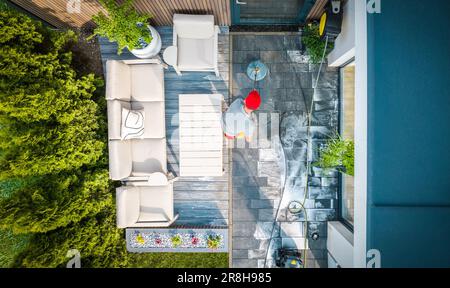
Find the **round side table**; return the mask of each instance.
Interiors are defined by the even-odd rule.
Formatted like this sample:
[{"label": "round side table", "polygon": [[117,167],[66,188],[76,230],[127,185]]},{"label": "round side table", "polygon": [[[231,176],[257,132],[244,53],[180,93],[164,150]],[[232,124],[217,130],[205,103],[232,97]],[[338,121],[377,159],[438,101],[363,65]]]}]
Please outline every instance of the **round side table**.
[{"label": "round side table", "polygon": [[163,53],[163,59],[165,63],[172,66],[176,66],[177,62],[177,47],[175,46],[170,46],[166,48]]}]

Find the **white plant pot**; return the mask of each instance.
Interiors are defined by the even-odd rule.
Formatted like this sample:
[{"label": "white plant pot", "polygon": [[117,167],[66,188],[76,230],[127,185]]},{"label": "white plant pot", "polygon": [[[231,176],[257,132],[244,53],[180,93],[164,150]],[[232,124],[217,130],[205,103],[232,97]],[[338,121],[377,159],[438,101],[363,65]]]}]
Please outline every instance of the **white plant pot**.
[{"label": "white plant pot", "polygon": [[144,48],[140,49],[134,49],[130,51],[132,54],[139,58],[150,58],[155,56],[159,53],[161,49],[162,43],[160,35],[157,31],[156,29],[151,26],[148,26],[148,28],[152,37],[152,39],[151,43]]}]

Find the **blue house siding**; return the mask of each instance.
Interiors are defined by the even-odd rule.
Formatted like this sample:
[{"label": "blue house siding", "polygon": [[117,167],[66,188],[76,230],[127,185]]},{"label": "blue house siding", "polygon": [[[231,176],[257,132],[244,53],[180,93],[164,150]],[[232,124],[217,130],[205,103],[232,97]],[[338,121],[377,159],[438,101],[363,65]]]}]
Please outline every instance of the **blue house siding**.
[{"label": "blue house siding", "polygon": [[450,1],[438,0],[389,0],[381,1],[382,9],[381,14],[368,14],[368,170],[367,249],[380,249],[382,267],[450,267],[450,33],[448,29],[450,25]]}]

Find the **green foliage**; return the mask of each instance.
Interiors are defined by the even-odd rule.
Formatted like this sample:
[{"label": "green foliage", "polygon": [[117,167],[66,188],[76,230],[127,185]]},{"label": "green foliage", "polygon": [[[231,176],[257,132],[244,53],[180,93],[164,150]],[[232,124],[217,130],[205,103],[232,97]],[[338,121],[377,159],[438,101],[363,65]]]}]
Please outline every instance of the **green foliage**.
[{"label": "green foliage", "polygon": [[0,268],[6,268],[10,267],[13,263],[15,256],[23,251],[27,247],[29,243],[30,235],[23,234],[19,235],[13,234],[11,230],[0,230]]},{"label": "green foliage", "polygon": [[[107,253],[105,257],[92,258],[92,265],[103,265],[117,256],[119,260],[125,249],[119,247],[114,239],[123,239],[115,227],[114,214],[105,216],[109,226],[100,231],[104,236],[95,235],[99,212],[114,206],[106,164],[106,125],[104,111],[105,105],[103,97],[94,94],[102,82],[91,73],[79,78],[72,65],[71,48],[76,38],[73,32],[59,32],[50,30],[39,23],[13,10],[1,10],[0,15],[0,195],[0,222],[3,250],[8,251],[1,265],[8,265],[14,257],[28,245],[21,255],[29,255],[31,262],[56,256],[54,248],[66,241],[65,236],[76,237],[87,247],[106,247],[99,252]],[[91,239],[76,235],[74,228],[91,235]],[[55,266],[54,262],[42,261],[41,266]],[[65,258],[66,250],[57,256]]]},{"label": "green foliage", "polygon": [[4,10],[8,10],[11,9],[7,2],[7,0],[0,0],[0,11]]},{"label": "green foliage", "polygon": [[[319,36],[319,25],[316,23],[311,23],[305,26],[303,30],[302,37],[302,42],[305,46],[307,52],[310,57],[310,61],[315,64],[321,62],[322,58],[323,52],[325,48],[326,41]],[[334,43],[329,41],[327,46],[327,50],[324,56],[326,56],[332,51],[334,47]]]},{"label": "green foliage", "polygon": [[65,256],[70,249],[77,249],[80,253],[82,267],[126,267],[129,262],[128,254],[126,250],[123,230],[117,229],[116,224],[114,207],[110,207],[93,217],[87,218],[75,224],[43,234],[35,234],[31,240],[29,247],[17,257],[14,267],[64,267],[69,259]]},{"label": "green foliage", "polygon": [[9,198],[0,201],[0,228],[11,228],[14,233],[47,232],[80,220],[88,216],[98,214],[104,207],[112,206],[112,194],[109,189],[108,170],[98,170],[94,172],[84,172],[80,175],[72,174],[57,174],[44,177],[37,177],[20,188]]},{"label": "green foliage", "polygon": [[0,200],[9,198],[15,191],[24,185],[25,181],[23,179],[19,178],[12,178],[2,181],[0,181]]},{"label": "green foliage", "polygon": [[330,139],[329,139],[325,147],[320,150],[320,156],[318,161],[314,164],[319,167],[324,168],[336,168],[340,171],[349,175],[354,176],[354,142],[351,140],[343,139],[338,135]]},{"label": "green foliage", "polygon": [[182,244],[182,240],[180,235],[176,235],[171,237],[171,242],[174,248],[175,246],[175,248],[181,245]]},{"label": "green foliage", "polygon": [[213,249],[217,249],[219,247],[221,240],[220,236],[218,235],[209,235],[208,237],[207,244],[208,248]]},{"label": "green foliage", "polygon": [[78,79],[76,73],[71,67],[71,53],[66,48],[76,39],[73,32],[64,33],[52,31],[24,15],[10,11],[0,11],[0,127],[0,178],[33,176],[72,170],[96,161],[102,156],[106,144],[97,137],[99,109],[97,104],[90,99],[97,87],[103,83],[91,74]]},{"label": "green foliage", "polygon": [[147,23],[151,16],[149,15],[141,15],[132,7],[133,0],[127,0],[121,5],[117,4],[115,0],[100,0],[100,4],[108,11],[108,16],[101,12],[93,17],[93,21],[99,26],[94,31],[94,35],[98,35],[103,37],[107,37],[110,41],[116,41],[118,45],[118,54],[121,54],[124,48],[131,50],[139,48],[143,48],[153,40],[147,27]]}]

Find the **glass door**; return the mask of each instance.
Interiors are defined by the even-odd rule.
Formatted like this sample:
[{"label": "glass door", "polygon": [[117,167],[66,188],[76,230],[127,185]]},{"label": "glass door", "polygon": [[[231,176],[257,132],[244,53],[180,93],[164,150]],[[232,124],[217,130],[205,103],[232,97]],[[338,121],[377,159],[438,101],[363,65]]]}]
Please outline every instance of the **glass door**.
[{"label": "glass door", "polygon": [[295,24],[302,24],[317,0],[231,0],[232,4],[232,25],[272,25]]}]

